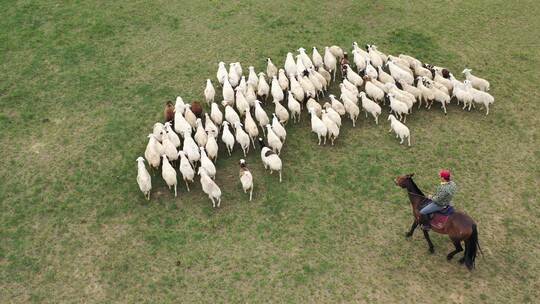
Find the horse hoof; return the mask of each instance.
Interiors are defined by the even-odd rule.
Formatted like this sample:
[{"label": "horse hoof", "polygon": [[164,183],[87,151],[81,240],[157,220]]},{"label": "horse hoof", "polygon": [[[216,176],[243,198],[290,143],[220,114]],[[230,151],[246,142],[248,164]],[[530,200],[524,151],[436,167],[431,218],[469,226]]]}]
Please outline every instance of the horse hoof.
[{"label": "horse hoof", "polygon": [[457,261],[461,264],[463,264],[465,262],[465,258],[464,257],[458,260],[460,261]]},{"label": "horse hoof", "polygon": [[407,238],[409,238],[413,235],[410,233],[406,233],[405,236]]},{"label": "horse hoof", "polygon": [[454,255],[448,254],[447,257],[447,261],[448,261],[452,260],[453,256]]},{"label": "horse hoof", "polygon": [[430,254],[434,254],[435,252],[434,248],[429,248],[429,250]]}]

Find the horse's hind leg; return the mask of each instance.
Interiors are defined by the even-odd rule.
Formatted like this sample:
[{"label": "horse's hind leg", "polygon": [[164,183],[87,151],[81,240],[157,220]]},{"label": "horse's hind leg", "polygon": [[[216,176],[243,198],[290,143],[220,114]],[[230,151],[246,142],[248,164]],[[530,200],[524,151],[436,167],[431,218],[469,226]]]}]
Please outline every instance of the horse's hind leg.
[{"label": "horse's hind leg", "polygon": [[410,231],[405,234],[407,235],[405,235],[407,238],[412,236],[414,232],[414,231],[418,225],[417,221],[415,220],[411,226]]},{"label": "horse's hind leg", "polygon": [[455,250],[451,252],[447,255],[447,260],[450,261],[453,257],[456,254],[462,251],[463,251],[463,249],[461,245],[461,240],[453,239],[452,240],[452,241],[455,247]]},{"label": "horse's hind leg", "polygon": [[434,246],[430,239],[429,234],[427,230],[423,230],[424,236],[428,244],[429,248],[429,252],[433,254],[434,252]]}]

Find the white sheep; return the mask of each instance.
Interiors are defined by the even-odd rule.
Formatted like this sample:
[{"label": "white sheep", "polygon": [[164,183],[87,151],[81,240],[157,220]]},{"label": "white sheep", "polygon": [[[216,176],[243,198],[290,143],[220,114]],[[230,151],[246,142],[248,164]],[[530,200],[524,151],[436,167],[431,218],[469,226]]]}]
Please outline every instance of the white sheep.
[{"label": "white sheep", "polygon": [[416,62],[417,61],[413,61],[411,62],[410,63],[410,67],[413,69],[414,75],[418,76],[422,76],[431,79],[433,78],[432,72],[428,69],[424,68],[421,64]]},{"label": "white sheep", "polygon": [[[323,107],[326,111],[327,115],[334,121],[340,129],[342,124],[341,117],[338,112],[337,112],[333,109],[331,104],[327,102],[324,103]],[[321,110],[321,114],[322,116],[322,112]]]},{"label": "white sheep", "polygon": [[298,80],[302,87],[304,91],[306,99],[307,98],[318,98],[316,89],[312,82],[311,82],[307,76],[302,76],[304,77],[299,77],[299,79]]},{"label": "white sheep", "polygon": [[322,119],[321,119],[327,129],[327,137],[331,140],[331,144],[334,145],[334,142],[337,138],[339,134],[339,128],[335,122],[330,118],[326,111],[327,110],[322,110]]},{"label": "white sheep", "polygon": [[271,59],[272,58],[267,58],[267,71],[266,75],[271,79],[275,76],[277,76],[278,70],[276,66],[273,63]]},{"label": "white sheep", "polygon": [[177,181],[176,172],[167,159],[167,157],[164,153],[162,156],[163,160],[162,173],[162,177],[168,185],[168,186],[170,190],[173,185],[174,187],[174,194],[176,198],[177,196]]},{"label": "white sheep", "polygon": [[389,74],[387,73],[379,66],[378,69],[378,80],[379,80],[383,83],[390,83],[394,84],[395,82],[394,78]]},{"label": "white sheep", "polygon": [[297,101],[303,101],[305,97],[305,93],[301,85],[298,81],[295,76],[294,76],[290,78],[290,83],[291,91]]},{"label": "white sheep", "polygon": [[414,82],[414,77],[409,73],[405,70],[398,66],[394,63],[392,61],[388,61],[387,63],[388,69],[389,67],[390,74],[396,81],[400,82],[402,81],[409,84],[413,84]]},{"label": "white sheep", "polygon": [[281,86],[282,91],[285,91],[289,89],[289,81],[285,73],[284,69],[279,69],[278,74],[278,81],[280,88]]},{"label": "white sheep", "polygon": [[401,140],[400,143],[401,145],[406,137],[408,140],[408,146],[411,146],[410,137],[410,132],[408,127],[407,127],[397,119],[394,115],[390,114],[387,119],[391,121],[391,124],[389,132],[393,130],[396,134],[396,139],[398,136]]},{"label": "white sheep", "polygon": [[489,113],[489,105],[493,103],[494,101],[494,97],[488,93],[484,91],[479,90],[472,87],[472,83],[468,80],[466,80],[465,83],[467,90],[472,94],[473,100],[476,103],[483,105],[486,109],[486,115],[490,114]]},{"label": "white sheep", "polygon": [[424,85],[424,81],[427,81],[428,79],[424,77],[417,77],[417,87],[421,92],[421,97],[419,100],[419,104],[418,108],[420,108],[422,101],[425,101],[426,103],[425,107],[427,108],[434,99],[435,98],[434,93],[432,90]]},{"label": "white sheep", "polygon": [[249,72],[247,82],[248,86],[250,86],[253,88],[251,89],[256,89],[258,85],[258,77],[253,66],[249,66],[248,68]]},{"label": "white sheep", "polygon": [[301,117],[301,104],[295,98],[292,92],[290,90],[288,93],[288,109],[292,118],[293,122],[299,122]]},{"label": "white sheep", "polygon": [[271,93],[274,102],[281,102],[284,98],[283,90],[282,89],[277,78],[277,76],[275,76],[272,78],[271,87]]},{"label": "white sheep", "polygon": [[490,85],[488,81],[482,78],[475,76],[471,74],[472,70],[465,68],[462,73],[465,75],[466,79],[470,81],[472,85],[473,88],[483,91],[489,91]]},{"label": "white sheep", "polygon": [[243,73],[242,68],[240,62],[235,62],[234,65],[235,70],[239,78],[242,77]]},{"label": "white sheep", "polygon": [[189,182],[193,183],[194,181],[195,172],[190,162],[183,151],[178,151],[178,156],[180,157],[180,161],[179,170],[182,176],[188,191],[189,192],[190,190],[188,182]]},{"label": "white sheep", "polygon": [[385,102],[384,95],[385,94],[383,90],[377,86],[373,84],[371,79],[367,77],[365,84],[365,92],[368,97],[377,102]]},{"label": "white sheep", "polygon": [[210,79],[207,79],[206,86],[204,92],[205,99],[208,105],[214,101],[215,94],[215,90],[212,84]]},{"label": "white sheep", "polygon": [[238,85],[240,81],[240,76],[242,75],[238,75],[238,72],[236,68],[236,63],[230,63],[229,68],[228,76],[228,80],[231,86],[234,87],[238,86]]},{"label": "white sheep", "polygon": [[249,111],[250,106],[244,95],[241,90],[238,89],[238,86],[236,89],[236,107],[240,116],[244,116],[246,111]]},{"label": "white sheep", "polygon": [[334,45],[331,45],[329,49],[333,56],[338,59],[344,58],[344,52],[342,48],[338,46]]},{"label": "white sheep", "polygon": [[279,120],[275,113],[273,113],[272,125],[272,129],[282,142],[283,144],[285,143],[287,134],[285,129]]},{"label": "white sheep", "polygon": [[257,89],[257,95],[260,97],[264,97],[264,101],[265,100],[268,98],[270,91],[270,87],[266,81],[265,76],[265,74],[261,72],[260,74],[259,72],[259,79]]},{"label": "white sheep", "polygon": [[246,76],[242,76],[239,84],[235,89],[235,91],[240,91],[244,96],[247,92],[247,83],[245,77]]},{"label": "white sheep", "polygon": [[229,105],[228,104],[225,108],[225,119],[230,125],[234,125],[235,123],[240,122],[240,118],[237,112]]},{"label": "white sheep", "polygon": [[203,147],[206,145],[207,141],[207,135],[200,118],[199,119],[198,117],[196,122],[197,128],[194,137],[195,141],[199,147]]},{"label": "white sheep", "polygon": [[217,161],[218,153],[218,149],[219,149],[217,141],[214,134],[210,133],[207,134],[208,137],[207,142],[205,148],[207,152],[207,156],[215,162]]},{"label": "white sheep", "polygon": [[278,155],[273,151],[269,148],[265,146],[262,138],[259,138],[259,143],[261,147],[261,159],[265,169],[270,169],[270,174],[272,174],[274,170],[279,172],[279,178],[280,184],[282,181],[282,162]]},{"label": "white sheep", "polygon": [[274,101],[275,109],[274,114],[278,117],[280,122],[286,125],[289,119],[289,114],[287,110],[280,102]]},{"label": "white sheep", "polygon": [[352,51],[353,57],[353,61],[355,64],[357,68],[358,73],[366,68],[366,57],[360,52],[355,49]]},{"label": "white sheep", "polygon": [[210,116],[214,124],[215,123],[217,125],[221,125],[223,121],[223,114],[220,109],[218,104],[216,103],[212,103],[211,106]]},{"label": "white sheep", "polygon": [[[422,94],[421,90],[414,86],[408,84],[404,82],[400,82],[399,84],[400,84],[403,90],[413,95],[415,99],[419,101],[421,99],[422,95]],[[419,106],[420,108],[420,105]]]},{"label": "white sheep", "polygon": [[[217,137],[219,133],[219,130],[215,123],[213,121],[208,114],[209,113],[205,113],[205,129],[206,133],[214,135],[214,137]],[[219,125],[221,125],[220,123]]]},{"label": "white sheep", "polygon": [[255,89],[250,85],[248,85],[247,91],[245,95],[245,99],[246,99],[249,105],[249,107],[253,107],[257,98],[257,94],[256,96]]},{"label": "white sheep", "polygon": [[327,83],[327,84],[331,84],[330,83],[332,79],[332,75],[324,68],[324,65],[317,69],[317,72],[322,75],[325,79]]},{"label": "white sheep", "polygon": [[254,150],[255,148],[254,139],[258,137],[259,133],[257,126],[254,119],[252,117],[250,111],[247,111],[246,114],[244,122],[245,129],[249,136],[251,140]]},{"label": "white sheep", "polygon": [[201,161],[200,167],[205,169],[205,170],[212,179],[215,179],[216,173],[216,168],[214,164],[207,155],[204,147],[200,147]]},{"label": "white sheep", "polygon": [[229,78],[228,77],[228,73],[224,62],[219,62],[218,65],[218,70],[216,74],[216,77],[221,86],[225,85],[224,84],[225,79]]},{"label": "white sheep", "polygon": [[181,144],[181,142],[178,136],[174,131],[171,126],[171,122],[167,122],[164,124],[165,128],[165,132],[166,134],[177,149]]},{"label": "white sheep", "polygon": [[356,103],[349,99],[350,98],[345,97],[343,100],[343,102],[346,112],[348,113],[353,125],[354,128],[355,126],[355,124],[360,112],[360,110]]},{"label": "white sheep", "polygon": [[329,97],[330,98],[332,107],[338,114],[342,116],[346,114],[346,111],[344,106],[340,101],[336,99],[334,95],[330,94]]},{"label": "white sheep", "polygon": [[393,94],[398,100],[406,104],[409,110],[409,113],[412,113],[412,108],[414,104],[416,101],[415,97],[411,94],[405,91],[399,89],[396,85],[391,83],[388,83],[384,85],[387,89],[386,92],[389,93]]},{"label": "white sheep", "polygon": [[335,56],[331,52],[329,47],[325,47],[324,60],[324,66],[327,71],[331,73],[333,73],[333,78],[335,81],[335,75],[337,67],[337,60]]},{"label": "white sheep", "polygon": [[178,157],[177,154],[177,150],[174,144],[169,138],[168,136],[163,136],[163,140],[162,142],[164,154],[168,156],[166,157],[172,162],[176,161]]},{"label": "white sheep", "polygon": [[229,123],[228,121],[224,121],[222,125],[223,126],[222,139],[223,142],[226,146],[228,152],[230,157],[230,155],[234,148],[235,139],[233,135],[229,129]]},{"label": "white sheep", "polygon": [[350,66],[351,65],[346,64],[346,77],[348,81],[349,81],[357,87],[361,86],[363,83],[362,77],[357,74]]},{"label": "white sheep", "polygon": [[318,98],[320,94],[321,95],[324,96],[324,86],[320,79],[314,74],[316,74],[313,70],[309,70],[308,73],[308,78],[311,83],[312,83],[317,95]]},{"label": "white sheep", "polygon": [[189,124],[192,129],[195,129],[196,127],[196,121],[197,117],[196,116],[191,110],[191,105],[187,103],[184,111],[184,115],[185,119]]},{"label": "white sheep", "polygon": [[302,59],[300,55],[296,55],[296,61],[297,73],[298,75],[302,75],[307,69],[305,65],[303,63]]},{"label": "white sheep", "polygon": [[314,45],[313,49],[312,56],[313,61],[312,59],[313,65],[317,68],[323,67],[324,63],[323,59],[321,55],[318,51],[316,47]]},{"label": "white sheep", "polygon": [[200,160],[200,157],[199,148],[191,136],[184,135],[183,149],[182,149],[193,166]]},{"label": "white sheep", "polygon": [[422,66],[422,63],[417,59],[411,56],[404,54],[399,54],[398,57],[406,61],[410,67],[411,67],[415,66],[413,65]]},{"label": "white sheep", "polygon": [[[359,91],[357,87],[351,82],[345,78],[344,78],[342,82],[346,89],[350,91],[353,94],[349,94],[352,96],[350,97],[358,95]],[[355,99],[351,98],[349,99],[353,100]]]},{"label": "white sheep", "polygon": [[160,165],[161,160],[160,158],[161,153],[163,153],[163,148],[161,144],[157,139],[154,134],[150,133],[148,136],[149,140],[144,153],[146,159],[150,166],[150,168],[153,168],[158,169]]},{"label": "white sheep", "polygon": [[308,111],[308,112],[312,109],[314,110],[317,116],[320,116],[321,114],[322,107],[315,99],[311,98],[310,97],[306,103],[306,107]]},{"label": "white sheep", "polygon": [[464,110],[468,107],[469,112],[473,102],[473,98],[472,94],[467,88],[465,84],[457,80],[451,75],[451,79],[453,82],[453,86],[454,88],[452,92],[453,97],[455,97],[459,106],[460,101],[461,102],[463,103],[463,110]]},{"label": "white sheep", "polygon": [[223,86],[222,94],[223,100],[227,102],[234,103],[234,99],[235,93],[233,88],[231,84],[228,79],[229,78],[225,78],[225,80]]},{"label": "white sheep", "polygon": [[159,142],[162,142],[163,138],[165,134],[165,129],[164,124],[158,122],[154,124],[152,133],[155,135],[156,139],[158,139]]},{"label": "white sheep", "polygon": [[235,124],[235,132],[236,142],[240,145],[244,155],[245,158],[249,150],[250,138],[248,134],[242,129],[242,124],[239,122]]},{"label": "white sheep", "polygon": [[267,132],[267,139],[269,147],[271,147],[273,151],[277,153],[279,155],[283,146],[283,143],[277,135],[273,130],[271,125],[269,123],[267,126],[266,124]]},{"label": "white sheep", "polygon": [[137,160],[138,165],[137,182],[139,187],[141,191],[145,196],[146,200],[150,200],[150,193],[152,188],[150,175],[146,169],[145,165],[144,164],[144,158],[142,157],[138,157]]},{"label": "white sheep", "polygon": [[370,59],[368,58],[366,58],[366,62],[365,67],[364,74],[372,79],[377,79],[378,75],[378,73],[374,66],[372,64],[371,66]]},{"label": "white sheep", "polygon": [[261,101],[257,100],[255,104],[255,117],[259,125],[263,131],[263,134],[265,134],[265,127],[270,121],[267,114],[261,105]]},{"label": "white sheep", "polygon": [[[327,143],[326,142],[326,138],[328,131],[327,127],[317,115],[315,110],[312,108],[308,108],[309,112],[311,115],[311,126],[312,132],[316,133],[318,138],[318,145],[321,145],[321,140],[323,139],[324,140],[323,144]],[[322,115],[322,110],[321,113]]]},{"label": "white sheep", "polygon": [[381,113],[381,108],[377,103],[370,99],[366,96],[365,92],[360,92],[359,96],[361,99],[362,107],[364,110],[366,114],[366,119],[367,117],[367,113],[371,114],[375,120],[376,124],[378,124],[378,117]]},{"label": "white sheep", "polygon": [[404,102],[396,98],[394,94],[390,93],[389,92],[388,96],[390,103],[390,107],[392,111],[396,114],[398,118],[404,122],[406,121],[406,114],[407,116],[409,110],[408,105]]},{"label": "white sheep", "polygon": [[377,68],[382,66],[383,64],[383,60],[378,52],[375,51],[372,47],[373,46],[369,46],[368,49],[368,54],[371,62],[373,66]]},{"label": "white sheep", "polygon": [[302,61],[304,66],[308,69],[310,69],[314,68],[314,64],[313,63],[309,57],[306,53],[304,48],[299,48],[298,51],[300,53],[300,57]]},{"label": "white sheep", "polygon": [[[447,112],[446,105],[450,103],[450,96],[443,91],[438,88],[437,89],[434,85],[435,82],[431,80],[427,80],[427,84],[426,87],[432,90],[434,98],[433,101],[437,101],[437,102],[441,103],[441,107],[446,115]],[[430,109],[432,104],[431,102],[427,109]]]},{"label": "white sheep", "polygon": [[453,84],[451,80],[443,77],[441,74],[437,73],[436,73],[434,78],[433,79],[434,83],[438,89],[442,91],[446,94],[447,94],[448,96],[453,89]]},{"label": "white sheep", "polygon": [[388,56],[382,52],[378,50],[377,46],[375,45],[371,45],[372,52],[373,51],[374,51],[379,54],[379,55],[383,61],[383,64],[387,62],[388,58]]},{"label": "white sheep", "polygon": [[247,193],[247,191],[251,191],[249,193],[249,201],[253,200],[252,199],[253,189],[253,177],[251,173],[247,167],[245,159],[241,159],[240,162],[239,176],[240,180],[244,193]]},{"label": "white sheep", "polygon": [[356,103],[358,102],[358,96],[357,98],[358,90],[356,92],[349,90],[345,84],[345,80],[343,83],[339,84],[341,93],[340,98],[342,99],[345,97],[349,98],[351,100]]},{"label": "white sheep", "polygon": [[292,53],[288,51],[284,65],[284,68],[289,78],[292,78],[297,75],[297,70],[295,61]]},{"label": "white sheep", "polygon": [[218,185],[210,178],[208,174],[204,168],[200,167],[198,171],[198,173],[200,177],[200,182],[202,186],[203,191],[206,193],[212,202],[214,208],[216,207],[216,203],[217,203],[217,207],[220,207],[221,199],[221,191]]}]

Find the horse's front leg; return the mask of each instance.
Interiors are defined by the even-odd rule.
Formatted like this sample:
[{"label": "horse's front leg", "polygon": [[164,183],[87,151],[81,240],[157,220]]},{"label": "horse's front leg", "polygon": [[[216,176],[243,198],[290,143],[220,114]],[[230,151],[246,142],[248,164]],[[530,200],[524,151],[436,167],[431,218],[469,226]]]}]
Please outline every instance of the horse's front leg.
[{"label": "horse's front leg", "polygon": [[429,234],[427,230],[423,230],[424,236],[427,242],[428,242],[429,248],[429,252],[433,254],[434,252],[434,246],[430,239]]},{"label": "horse's front leg", "polygon": [[455,250],[451,252],[447,255],[447,260],[450,261],[453,257],[456,254],[462,251],[463,251],[463,249],[461,245],[461,240],[456,239],[452,239],[452,241],[455,247]]},{"label": "horse's front leg", "polygon": [[405,236],[408,238],[412,236],[414,232],[418,225],[418,222],[415,220],[414,220],[409,231],[410,232],[407,232]]}]

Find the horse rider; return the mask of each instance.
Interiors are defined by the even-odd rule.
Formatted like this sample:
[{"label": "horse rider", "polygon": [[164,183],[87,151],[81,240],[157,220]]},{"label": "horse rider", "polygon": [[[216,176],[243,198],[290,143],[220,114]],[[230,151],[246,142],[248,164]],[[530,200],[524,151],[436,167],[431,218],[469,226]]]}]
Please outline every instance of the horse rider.
[{"label": "horse rider", "polygon": [[423,229],[427,230],[430,226],[430,214],[439,211],[443,210],[449,206],[455,193],[457,188],[455,183],[451,179],[451,175],[450,171],[446,170],[441,170],[439,173],[440,181],[440,185],[438,186],[434,195],[428,195],[428,204],[420,210],[421,216],[420,221],[423,225]]}]

